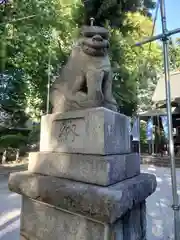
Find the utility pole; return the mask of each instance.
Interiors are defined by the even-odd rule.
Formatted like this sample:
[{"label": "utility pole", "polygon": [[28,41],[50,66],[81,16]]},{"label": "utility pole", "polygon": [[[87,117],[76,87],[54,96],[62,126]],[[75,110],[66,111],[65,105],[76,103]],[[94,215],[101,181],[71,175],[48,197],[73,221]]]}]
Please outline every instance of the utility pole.
[{"label": "utility pole", "polygon": [[166,94],[166,104],[167,110],[168,126],[169,148],[170,157],[171,163],[171,175],[172,187],[173,203],[172,208],[174,212],[174,239],[176,240],[180,240],[180,230],[179,211],[180,209],[178,195],[177,190],[176,169],[175,165],[174,146],[173,136],[172,129],[173,125],[172,124],[171,100],[170,78],[169,59],[169,45],[168,47],[169,37],[172,35],[180,32],[180,28],[170,31],[167,30],[166,16],[165,1],[166,0],[159,0],[160,2],[161,15],[162,29],[162,33],[156,36],[154,36],[136,44],[136,46],[140,46],[147,43],[153,42],[153,41],[161,39],[163,43],[163,47],[164,67],[165,82]]},{"label": "utility pole", "polygon": [[51,78],[50,80],[51,76],[51,44],[50,44],[48,52],[48,76],[47,91],[47,97],[46,110],[46,114],[49,114],[50,102],[50,84]]},{"label": "utility pole", "polygon": [[161,13],[162,31],[164,35],[163,40],[162,38],[163,44],[164,64],[165,83],[166,91],[166,98],[168,125],[169,146],[169,150],[171,162],[171,175],[172,187],[173,203],[172,207],[174,211],[174,228],[175,240],[176,240],[180,239],[180,235],[179,216],[179,202],[177,190],[176,170],[175,161],[174,149],[173,132],[172,133],[173,126],[172,121],[171,100],[171,95],[170,80],[170,76],[169,55],[169,48],[168,44],[169,39],[166,35],[167,31],[168,33],[166,20],[165,1],[163,0],[159,0],[161,1],[160,5]]},{"label": "utility pole", "polygon": [[47,88],[47,95],[46,110],[46,114],[49,114],[50,106],[50,92],[51,76],[51,52],[52,36],[52,31],[51,33],[49,42],[48,55],[48,73],[46,74],[48,74],[47,78],[48,76],[47,81],[48,79]]}]

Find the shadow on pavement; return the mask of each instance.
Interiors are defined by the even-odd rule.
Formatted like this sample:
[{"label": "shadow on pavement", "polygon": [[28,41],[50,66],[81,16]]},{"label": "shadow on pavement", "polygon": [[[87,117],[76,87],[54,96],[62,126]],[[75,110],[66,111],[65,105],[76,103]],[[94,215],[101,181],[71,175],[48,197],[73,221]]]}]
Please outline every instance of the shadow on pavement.
[{"label": "shadow on pavement", "polygon": [[13,172],[24,171],[26,171],[28,168],[28,163],[23,163],[21,164],[12,164],[0,165],[0,176],[4,175],[8,175]]},{"label": "shadow on pavement", "polygon": [[[147,200],[147,239],[154,240],[169,240],[174,239],[173,236],[173,211],[171,207],[172,203],[172,194],[171,181],[170,168],[161,168],[153,166],[142,165],[141,167],[141,171],[144,172],[150,173],[155,175],[157,180],[157,188],[154,194],[150,196]],[[180,192],[180,170],[177,170],[177,177],[178,189]]]}]

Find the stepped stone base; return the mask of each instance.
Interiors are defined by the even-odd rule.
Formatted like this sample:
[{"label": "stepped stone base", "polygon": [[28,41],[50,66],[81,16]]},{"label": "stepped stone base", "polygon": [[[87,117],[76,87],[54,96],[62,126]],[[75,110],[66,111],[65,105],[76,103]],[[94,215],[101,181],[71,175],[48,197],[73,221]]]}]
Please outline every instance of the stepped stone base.
[{"label": "stepped stone base", "polygon": [[9,189],[12,191],[22,195],[21,230],[21,240],[145,240],[146,234],[146,218],[145,199],[155,191],[156,187],[156,179],[154,175],[148,174],[140,174],[140,159],[138,154],[131,152],[129,129],[129,121],[127,117],[123,115],[104,108],[98,108],[79,111],[47,115],[42,117],[41,128],[40,152],[30,154],[28,171],[11,174],[9,180]]},{"label": "stepped stone base", "polygon": [[28,172],[13,173],[10,175],[9,182],[9,186],[10,190],[32,199],[34,199],[74,213],[83,215],[86,217],[95,219],[96,221],[100,221],[106,223],[113,223],[123,216],[127,211],[145,200],[148,196],[152,194],[156,188],[156,179],[154,175],[148,174],[141,174],[135,177],[107,187],[78,182],[66,179],[40,175],[30,173]]},{"label": "stepped stone base", "polygon": [[59,209],[47,204],[24,197],[23,198],[22,204],[21,225],[20,233],[21,235],[21,240],[48,240],[52,239],[57,240],[119,240],[123,239],[128,240],[132,239],[137,240],[144,239],[146,232],[146,223],[145,206],[145,202],[138,204],[130,211],[114,224],[108,224],[101,222],[79,215]]},{"label": "stepped stone base", "polygon": [[107,186],[121,181],[135,176],[140,174],[140,159],[138,154],[134,153],[130,154],[116,155],[109,155],[105,156],[95,155],[73,154],[58,153],[38,152],[36,153],[31,153],[29,157],[29,164],[28,168],[29,172],[52,176],[65,178],[83,182],[91,183],[99,185]]},{"label": "stepped stone base", "polygon": [[107,187],[92,185],[49,176],[45,176],[34,174],[27,172],[15,173],[10,175],[9,184],[9,189],[23,196],[21,219],[21,240],[72,240],[76,239],[89,240],[144,240],[146,233],[146,222],[145,199],[154,192],[156,185],[156,180],[154,175],[146,174],[141,174],[135,177]]}]

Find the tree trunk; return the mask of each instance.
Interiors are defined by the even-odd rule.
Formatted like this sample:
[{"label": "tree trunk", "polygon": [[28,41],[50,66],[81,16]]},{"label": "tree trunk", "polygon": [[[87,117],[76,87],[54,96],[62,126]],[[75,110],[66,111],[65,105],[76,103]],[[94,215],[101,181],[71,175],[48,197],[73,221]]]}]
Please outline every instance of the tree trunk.
[{"label": "tree trunk", "polygon": [[4,150],[2,157],[2,164],[5,164],[7,159],[7,150]]},{"label": "tree trunk", "polygon": [[21,150],[17,149],[16,154],[16,162],[18,162],[20,153],[20,151]]}]

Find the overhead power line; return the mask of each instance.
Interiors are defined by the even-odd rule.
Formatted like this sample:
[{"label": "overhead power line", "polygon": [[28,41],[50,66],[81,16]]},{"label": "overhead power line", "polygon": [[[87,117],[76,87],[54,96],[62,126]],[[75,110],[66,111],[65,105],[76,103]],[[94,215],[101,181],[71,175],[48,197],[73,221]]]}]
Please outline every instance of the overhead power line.
[{"label": "overhead power line", "polygon": [[36,17],[38,15],[30,15],[30,16],[18,18],[19,19],[13,19],[9,21],[1,23],[0,22],[0,27],[2,25],[6,25],[6,24],[20,21],[32,18]]},{"label": "overhead power line", "polygon": [[[156,23],[158,16],[159,9],[160,5],[160,1],[158,0],[157,1],[155,15],[154,19],[153,24],[151,35],[151,37],[153,37],[155,29]],[[149,52],[151,49],[151,43],[153,42],[150,42],[149,47]]]}]

